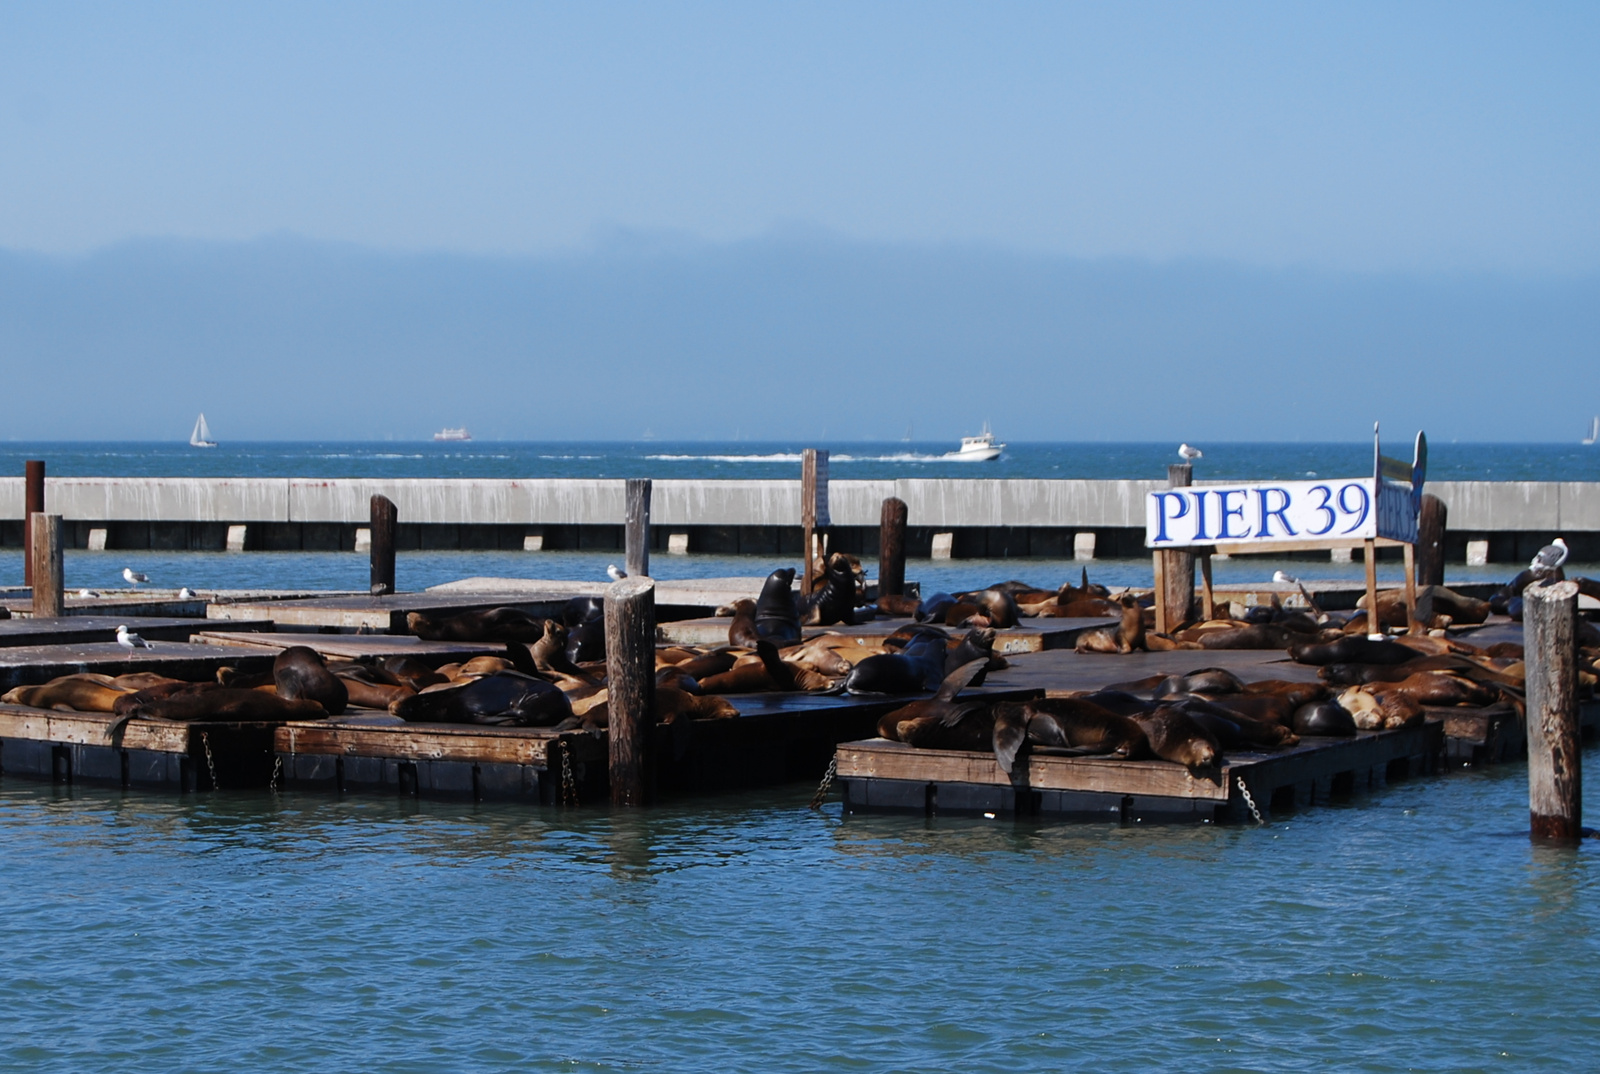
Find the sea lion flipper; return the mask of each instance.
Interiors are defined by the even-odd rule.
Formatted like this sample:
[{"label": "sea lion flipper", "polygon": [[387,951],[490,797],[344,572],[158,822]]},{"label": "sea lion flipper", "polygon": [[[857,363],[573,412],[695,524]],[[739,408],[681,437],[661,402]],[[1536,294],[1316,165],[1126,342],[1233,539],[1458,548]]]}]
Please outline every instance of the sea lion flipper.
[{"label": "sea lion flipper", "polygon": [[935,695],[934,700],[945,702],[952,701],[962,690],[968,686],[977,675],[984,671],[987,663],[987,656],[963,664],[944,678]]}]

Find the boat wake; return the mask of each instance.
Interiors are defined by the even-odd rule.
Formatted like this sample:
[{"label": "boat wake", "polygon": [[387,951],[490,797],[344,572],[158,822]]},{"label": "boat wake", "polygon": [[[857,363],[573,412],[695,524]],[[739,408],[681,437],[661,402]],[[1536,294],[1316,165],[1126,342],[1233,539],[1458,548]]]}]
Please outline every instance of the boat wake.
[{"label": "boat wake", "polygon": [[[643,457],[655,461],[701,461],[739,463],[800,463],[803,456],[797,452],[753,455],[707,454],[655,454]],[[900,462],[917,463],[950,461],[945,455],[903,452],[883,455],[829,454],[830,463],[868,462]]]}]

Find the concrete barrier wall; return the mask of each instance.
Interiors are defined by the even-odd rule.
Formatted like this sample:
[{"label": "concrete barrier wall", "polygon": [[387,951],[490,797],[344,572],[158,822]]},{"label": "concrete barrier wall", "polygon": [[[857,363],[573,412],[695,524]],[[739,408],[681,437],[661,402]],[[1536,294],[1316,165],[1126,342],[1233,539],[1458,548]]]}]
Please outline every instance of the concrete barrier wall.
[{"label": "concrete barrier wall", "polygon": [[[427,524],[616,525],[623,519],[622,480],[545,479],[49,478],[46,495],[48,510],[78,521],[360,523],[368,519],[370,496],[379,492],[396,501],[403,522]],[[883,498],[896,495],[907,502],[910,520],[917,526],[1142,528],[1144,495],[1165,482],[1143,481],[948,479],[865,480],[830,483],[830,513],[835,526],[876,526]],[[1456,531],[1600,531],[1600,482],[1437,482],[1428,487],[1449,506],[1449,527]],[[795,526],[800,514],[798,481],[656,481],[652,514],[657,526]],[[0,478],[0,518],[20,518],[23,506],[22,478]]]}]

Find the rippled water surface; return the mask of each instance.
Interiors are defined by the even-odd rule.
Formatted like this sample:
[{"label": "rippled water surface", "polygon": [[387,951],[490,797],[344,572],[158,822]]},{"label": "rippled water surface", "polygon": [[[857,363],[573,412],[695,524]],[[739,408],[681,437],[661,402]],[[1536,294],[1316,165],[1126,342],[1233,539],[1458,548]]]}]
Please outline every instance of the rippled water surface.
[{"label": "rippled water surface", "polygon": [[183,798],[52,789],[8,778],[0,787],[0,938],[10,966],[0,982],[0,1065],[33,1071],[388,1070],[1393,1070],[1584,1069],[1600,1037],[1596,845],[1570,852],[1527,845],[1525,770],[1512,766],[1405,783],[1258,828],[1129,827],[838,816],[804,809],[808,789],[671,804],[647,813],[403,803],[392,799],[228,794]]}]

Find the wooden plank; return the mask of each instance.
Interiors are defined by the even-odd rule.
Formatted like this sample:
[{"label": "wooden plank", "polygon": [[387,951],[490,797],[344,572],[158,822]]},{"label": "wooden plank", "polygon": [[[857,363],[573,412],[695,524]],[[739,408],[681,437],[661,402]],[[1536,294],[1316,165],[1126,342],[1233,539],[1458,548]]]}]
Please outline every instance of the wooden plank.
[{"label": "wooden plank", "polygon": [[[202,597],[180,599],[172,596],[145,595],[134,592],[106,594],[85,598],[77,596],[75,590],[66,592],[63,611],[66,616],[140,617],[145,618],[170,617],[204,619],[209,602]],[[33,603],[30,595],[17,594],[0,597],[0,604],[17,617],[30,618],[33,614]],[[242,618],[257,619],[253,614]]]},{"label": "wooden plank", "polygon": [[324,634],[304,632],[260,632],[256,633],[206,630],[192,634],[195,644],[230,647],[285,649],[294,646],[307,646],[326,657],[347,659],[384,658],[392,656],[414,656],[436,664],[504,653],[502,644],[426,641],[411,635]]},{"label": "wooden plank", "polygon": [[0,703],[0,738],[102,746],[118,745],[124,749],[142,749],[162,752],[183,753],[188,751],[193,729],[215,725],[137,719],[127,722],[119,743],[113,740],[110,729],[117,718],[110,713],[68,713]]},{"label": "wooden plank", "polygon": [[335,720],[295,722],[278,726],[273,739],[276,753],[324,754],[426,760],[546,765],[551,744],[563,736],[547,728],[507,728],[398,722],[389,726]]},{"label": "wooden plank", "polygon": [[[152,641],[187,641],[197,625],[203,625],[204,620],[170,617],[154,618],[71,615],[61,617],[0,620],[0,646],[73,644],[114,640],[117,626],[125,625],[134,633]],[[240,633],[271,628],[271,622],[245,620],[236,625]]]},{"label": "wooden plank", "polygon": [[557,617],[571,596],[568,592],[545,594],[524,591],[512,594],[474,593],[405,593],[377,596],[353,596],[253,602],[247,601],[226,605],[211,604],[204,611],[209,620],[268,619],[281,626],[322,627],[353,631],[363,628],[394,634],[407,634],[406,616],[413,611],[434,615],[448,615],[500,607],[514,607],[542,617]]}]

